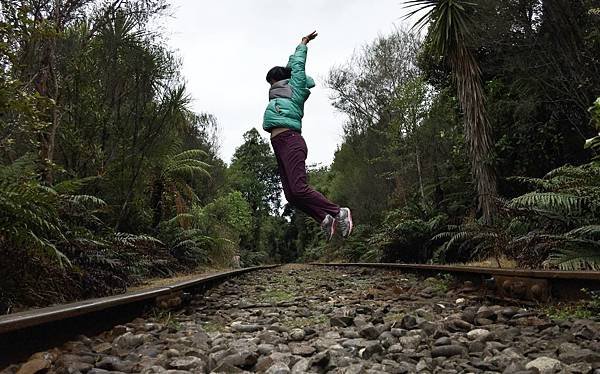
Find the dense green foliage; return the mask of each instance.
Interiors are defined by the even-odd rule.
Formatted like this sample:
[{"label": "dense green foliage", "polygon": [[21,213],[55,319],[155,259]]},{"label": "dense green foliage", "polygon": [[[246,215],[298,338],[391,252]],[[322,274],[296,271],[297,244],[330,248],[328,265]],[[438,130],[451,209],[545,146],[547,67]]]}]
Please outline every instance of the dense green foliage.
[{"label": "dense green foliage", "polygon": [[189,98],[180,75],[177,58],[168,50],[161,35],[151,30],[154,22],[168,7],[162,0],[40,2],[4,0],[0,4],[0,172],[0,310],[4,312],[20,305],[35,305],[118,292],[147,277],[170,275],[202,266],[231,266],[233,257],[241,254],[243,264],[278,260],[285,220],[278,216],[280,201],[274,159],[268,144],[254,130],[249,132],[229,169],[218,157],[217,121],[212,115],[193,113],[189,108]]},{"label": "dense green foliage", "polygon": [[[600,214],[596,208],[597,168],[598,137],[593,118],[598,118],[598,103],[588,110],[599,94],[600,33],[597,1],[452,2],[454,1],[414,1],[434,11],[424,15],[423,22],[434,21],[423,41],[401,29],[364,47],[345,65],[333,68],[327,81],[334,92],[333,105],[347,115],[344,139],[330,168],[327,188],[335,200],[354,208],[357,225],[355,237],[344,243],[335,242],[327,247],[315,247],[322,256],[352,260],[424,262],[428,261],[457,262],[508,257],[521,266],[557,266],[561,268],[597,268],[600,263],[597,230]],[[498,194],[492,197],[495,220],[490,224],[481,208],[481,193],[475,161],[493,165],[498,179]],[[484,105],[493,146],[486,154],[473,155],[476,127],[462,126],[481,114],[466,116],[467,105]],[[481,71],[481,93],[458,74],[476,61],[469,69]],[[469,103],[473,96],[485,95],[485,104]],[[457,57],[452,49],[462,49]]]}]

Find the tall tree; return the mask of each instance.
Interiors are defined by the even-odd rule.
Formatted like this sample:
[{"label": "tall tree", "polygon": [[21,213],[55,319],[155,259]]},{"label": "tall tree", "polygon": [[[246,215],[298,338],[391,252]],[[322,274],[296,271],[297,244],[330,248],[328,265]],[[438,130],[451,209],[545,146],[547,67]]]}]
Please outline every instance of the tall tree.
[{"label": "tall tree", "polygon": [[491,224],[496,213],[496,209],[494,200],[497,195],[497,179],[494,164],[492,130],[486,114],[484,94],[480,67],[473,52],[469,47],[467,40],[473,27],[471,16],[473,9],[473,4],[464,0],[413,0],[408,2],[409,6],[419,8],[409,13],[409,17],[426,9],[428,11],[416,22],[415,26],[421,28],[430,23],[430,28],[428,34],[429,41],[437,53],[446,57],[451,68],[457,89],[458,97],[464,116],[465,134],[471,161],[471,169],[476,185],[478,196],[478,201],[484,224]]},{"label": "tall tree", "polygon": [[277,172],[277,164],[273,153],[268,143],[263,139],[254,127],[243,135],[244,143],[238,147],[234,153],[230,169],[231,182],[234,188],[241,192],[249,203],[254,212],[274,213],[278,211],[281,205],[281,189]]},{"label": "tall tree", "polygon": [[234,154],[232,162],[228,172],[230,183],[233,189],[240,191],[249,204],[252,211],[252,224],[249,233],[242,240],[241,247],[248,252],[252,252],[257,256],[266,255],[272,246],[268,243],[282,227],[282,222],[275,220],[273,215],[278,215],[281,204],[281,189],[277,169],[276,159],[267,141],[263,139],[256,129],[252,128],[243,135],[244,143],[237,148]]}]

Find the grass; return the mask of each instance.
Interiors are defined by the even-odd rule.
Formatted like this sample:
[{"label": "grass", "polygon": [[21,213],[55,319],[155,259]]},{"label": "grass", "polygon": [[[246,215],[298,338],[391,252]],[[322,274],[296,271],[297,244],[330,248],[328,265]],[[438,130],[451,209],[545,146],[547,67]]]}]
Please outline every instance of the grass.
[{"label": "grass", "polygon": [[300,318],[296,318],[292,320],[285,321],[281,324],[289,328],[302,328],[308,326],[313,326],[321,324],[326,324],[330,321],[327,315],[322,314],[317,316],[312,317]]},{"label": "grass", "polygon": [[202,324],[202,327],[204,331],[208,333],[213,332],[221,332],[225,330],[225,326],[222,325],[211,321],[207,321]]},{"label": "grass", "polygon": [[261,298],[270,302],[284,302],[293,300],[295,296],[293,293],[284,290],[280,290],[279,289],[275,290],[268,290],[262,293],[261,294]]},{"label": "grass", "polygon": [[[490,258],[478,261],[474,261],[462,264],[453,264],[456,265],[461,265],[477,267],[483,267],[498,268],[498,263],[495,258],[491,257]],[[501,268],[505,268],[510,269],[518,268],[516,261],[509,259],[505,257],[500,257],[499,259]]]},{"label": "grass", "polygon": [[589,307],[587,303],[582,302],[575,304],[558,304],[545,307],[541,310],[550,318],[554,320],[560,320],[558,321],[573,319],[588,319],[594,316],[593,311]]},{"label": "grass", "polygon": [[383,318],[386,323],[400,322],[404,318],[405,314],[406,313],[387,313]]},{"label": "grass", "polygon": [[543,311],[549,318],[557,320],[580,319],[588,319],[594,317],[600,317],[600,293],[597,291],[590,291],[586,289],[581,289],[584,293],[588,294],[590,300],[581,301],[576,303],[564,304],[560,303],[548,306],[542,309]]},{"label": "grass", "polygon": [[436,277],[427,278],[425,281],[427,285],[431,287],[438,292],[445,293],[449,290],[453,280],[453,277],[449,274],[441,274]]},{"label": "grass", "polygon": [[181,324],[173,318],[172,313],[168,311],[157,308],[153,308],[152,313],[152,318],[158,323],[162,324],[167,327],[173,329],[178,330],[181,328]]}]

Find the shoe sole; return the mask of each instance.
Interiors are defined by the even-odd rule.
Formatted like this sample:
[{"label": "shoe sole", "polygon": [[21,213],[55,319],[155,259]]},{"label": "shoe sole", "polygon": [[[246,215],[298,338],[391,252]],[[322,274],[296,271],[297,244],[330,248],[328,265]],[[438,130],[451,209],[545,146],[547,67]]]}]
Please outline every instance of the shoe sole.
[{"label": "shoe sole", "polygon": [[330,241],[334,235],[335,234],[336,226],[336,222],[334,218],[334,221],[331,226],[330,234],[327,240]]},{"label": "shoe sole", "polygon": [[350,209],[347,208],[348,214],[348,224],[349,222],[348,229],[348,233],[344,236],[345,238],[349,236],[351,233],[353,228],[353,224],[352,217]]}]

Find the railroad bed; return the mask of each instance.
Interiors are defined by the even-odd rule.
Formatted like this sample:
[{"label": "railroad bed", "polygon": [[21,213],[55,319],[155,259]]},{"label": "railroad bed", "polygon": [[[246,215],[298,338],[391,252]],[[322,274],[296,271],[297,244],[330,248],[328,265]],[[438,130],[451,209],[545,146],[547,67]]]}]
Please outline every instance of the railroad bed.
[{"label": "railroad bed", "polygon": [[250,273],[231,279],[201,294],[193,295],[188,305],[177,311],[168,312],[155,309],[144,316],[95,336],[82,336],[57,348],[35,354],[27,363],[9,366],[3,373],[34,373],[36,368],[47,367],[48,373],[210,373],[240,373],[244,372],[293,373],[317,372],[346,373],[600,373],[600,322],[588,320],[553,321],[536,309],[526,309],[516,306],[487,304],[478,291],[449,289],[446,279],[420,277],[400,271],[365,268],[341,267],[332,268],[289,265]]}]

